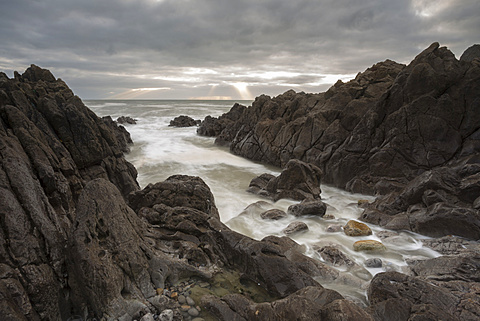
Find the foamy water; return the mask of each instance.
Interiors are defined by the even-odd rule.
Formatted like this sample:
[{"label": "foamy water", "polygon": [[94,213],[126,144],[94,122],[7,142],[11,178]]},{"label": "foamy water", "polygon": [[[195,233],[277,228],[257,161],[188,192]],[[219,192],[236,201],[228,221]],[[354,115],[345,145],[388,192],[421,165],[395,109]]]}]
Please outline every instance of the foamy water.
[{"label": "foamy water", "polygon": [[[342,276],[333,282],[318,280],[326,287],[334,289],[358,302],[366,302],[366,285],[375,274],[388,270],[405,270],[407,259],[421,259],[439,256],[436,252],[422,246],[421,239],[426,237],[410,232],[401,232],[396,236],[383,240],[378,237],[379,233],[386,230],[371,224],[366,224],[373,230],[373,235],[364,237],[350,237],[345,235],[343,231],[331,233],[325,231],[329,225],[344,225],[349,219],[357,219],[363,211],[357,206],[358,200],[374,200],[370,196],[349,193],[329,186],[322,186],[322,199],[327,205],[327,214],[334,215],[333,220],[310,216],[300,218],[288,216],[277,221],[260,219],[260,213],[268,209],[275,208],[287,211],[287,207],[298,202],[290,200],[281,200],[275,203],[246,192],[251,179],[263,173],[279,174],[281,169],[256,163],[231,154],[227,148],[219,147],[214,144],[214,138],[203,137],[196,135],[196,127],[180,128],[168,127],[170,120],[179,115],[187,115],[195,119],[203,119],[206,115],[218,116],[229,110],[235,101],[85,101],[86,105],[92,109],[98,116],[110,115],[114,119],[120,116],[129,116],[138,120],[136,125],[125,125],[132,137],[134,144],[126,158],[138,169],[138,180],[141,186],[164,180],[172,175],[179,174],[199,176],[208,184],[213,193],[222,221],[234,230],[258,240],[270,235],[283,236],[282,230],[292,222],[297,221],[305,222],[310,227],[308,231],[290,236],[297,242],[304,245],[306,254],[320,261],[324,261],[315,249],[327,245],[334,245],[357,263],[353,268],[339,267]],[[387,252],[371,254],[353,251],[353,242],[367,239],[382,241],[387,247]],[[383,268],[366,268],[363,263],[369,258],[380,258],[383,262]],[[247,105],[252,102],[239,102]]]}]

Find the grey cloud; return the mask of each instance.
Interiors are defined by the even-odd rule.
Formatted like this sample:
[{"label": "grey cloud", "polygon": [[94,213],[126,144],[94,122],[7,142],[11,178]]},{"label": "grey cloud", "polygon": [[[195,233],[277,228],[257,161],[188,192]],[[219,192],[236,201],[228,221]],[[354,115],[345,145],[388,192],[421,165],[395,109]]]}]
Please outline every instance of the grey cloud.
[{"label": "grey cloud", "polygon": [[[352,0],[297,0],[238,0],[234,1],[214,0],[137,0],[68,1],[56,0],[0,0],[0,67],[9,73],[15,68],[20,71],[32,63],[51,69],[57,77],[64,79],[80,94],[89,97],[109,97],[101,93],[145,87],[172,87],[172,94],[186,95],[189,86],[192,92],[207,88],[208,83],[226,84],[237,80],[257,84],[255,90],[281,93],[285,84],[298,84],[297,89],[317,91],[308,84],[318,82],[322,74],[354,74],[381,60],[392,59],[406,64],[421,50],[436,40],[447,46],[458,56],[478,38],[480,2],[471,0],[461,0],[434,16],[427,18],[416,15],[410,3],[405,1],[375,0],[358,1]],[[218,74],[198,75],[198,82],[151,79],[156,76],[179,77],[188,67],[214,69]],[[302,76],[278,77],[260,85],[261,80],[247,74],[269,71],[288,71]],[[240,80],[236,74],[248,75]]]}]

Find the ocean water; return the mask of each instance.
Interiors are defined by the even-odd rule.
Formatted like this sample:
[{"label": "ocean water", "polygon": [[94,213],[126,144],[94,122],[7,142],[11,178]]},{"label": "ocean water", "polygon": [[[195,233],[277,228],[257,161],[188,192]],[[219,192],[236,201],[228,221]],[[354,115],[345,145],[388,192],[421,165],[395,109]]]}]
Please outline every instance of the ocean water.
[{"label": "ocean water", "polygon": [[[291,236],[296,242],[304,246],[306,256],[325,262],[316,249],[326,245],[335,246],[355,262],[355,266],[351,267],[342,266],[336,267],[340,272],[340,277],[334,281],[323,279],[318,280],[323,286],[337,290],[345,296],[360,304],[367,304],[366,291],[368,283],[375,274],[385,271],[406,271],[407,261],[435,257],[440,254],[422,246],[421,239],[426,237],[406,231],[382,241],[380,235],[389,232],[377,226],[368,224],[374,235],[363,237],[348,237],[342,231],[331,233],[325,231],[329,225],[344,225],[349,219],[357,219],[363,211],[357,206],[358,200],[374,200],[371,196],[350,193],[328,186],[322,185],[322,199],[327,205],[327,214],[334,215],[333,219],[325,219],[311,216],[299,218],[291,216],[275,221],[261,219],[260,214],[267,209],[276,208],[286,211],[289,206],[298,202],[290,200],[281,200],[275,203],[246,192],[251,179],[263,173],[278,175],[282,169],[254,162],[231,154],[227,148],[216,146],[213,138],[198,136],[195,127],[180,128],[168,127],[170,120],[180,115],[187,115],[195,119],[203,120],[206,115],[218,116],[228,111],[236,101],[247,106],[251,101],[152,100],[87,100],[83,102],[100,117],[109,115],[114,119],[120,116],[129,116],[138,120],[136,125],[124,125],[130,133],[134,143],[126,158],[138,169],[138,180],[141,186],[165,180],[171,175],[180,174],[199,176],[206,182],[212,191],[223,222],[233,230],[259,240],[269,235],[284,236],[282,230],[294,221],[303,221],[309,226],[309,231]],[[380,253],[354,252],[352,243],[366,239],[381,241],[386,245],[387,251]],[[380,258],[383,262],[383,268],[365,268],[365,261],[371,258]]]}]

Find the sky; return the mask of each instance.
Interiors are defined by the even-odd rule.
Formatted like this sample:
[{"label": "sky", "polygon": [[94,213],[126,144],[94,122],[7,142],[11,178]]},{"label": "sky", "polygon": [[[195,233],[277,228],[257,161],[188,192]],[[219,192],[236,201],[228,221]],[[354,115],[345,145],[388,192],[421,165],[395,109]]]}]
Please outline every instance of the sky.
[{"label": "sky", "polygon": [[275,96],[289,90],[318,93],[325,91],[339,79],[346,81],[378,62],[388,59],[407,64],[424,49],[434,42],[447,47],[459,58],[465,49],[476,43],[480,43],[480,0],[211,0],[0,0],[0,70],[12,78],[14,70],[22,73],[32,64],[48,69],[58,78],[64,80],[81,99],[252,99],[261,94]]}]

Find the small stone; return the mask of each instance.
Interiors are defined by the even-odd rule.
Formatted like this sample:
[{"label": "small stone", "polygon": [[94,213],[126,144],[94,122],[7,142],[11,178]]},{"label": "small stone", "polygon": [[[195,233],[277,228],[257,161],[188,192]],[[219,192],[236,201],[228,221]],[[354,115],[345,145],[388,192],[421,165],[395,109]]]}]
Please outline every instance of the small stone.
[{"label": "small stone", "polygon": [[172,292],[170,296],[173,300],[174,299],[178,298],[178,292]]},{"label": "small stone", "polygon": [[193,321],[205,321],[205,319],[198,317],[193,319],[191,320]]},{"label": "small stone", "polygon": [[158,318],[159,321],[171,321],[173,320],[174,312],[172,310],[168,309],[166,309],[161,312]]},{"label": "small stone", "polygon": [[343,227],[346,235],[351,236],[364,236],[371,235],[372,233],[371,229],[365,224],[363,223],[352,220],[351,220],[347,222],[347,224]]},{"label": "small stone", "polygon": [[185,312],[187,312],[191,307],[192,306],[186,305],[181,305],[181,310]]},{"label": "small stone", "polygon": [[179,295],[178,298],[179,305],[180,304],[182,305],[186,303],[186,299],[184,295]]},{"label": "small stone", "polygon": [[260,214],[260,217],[263,219],[278,220],[287,216],[287,215],[284,211],[277,209],[271,209],[269,210],[264,212]]},{"label": "small stone", "polygon": [[195,305],[195,301],[190,297],[186,297],[186,301],[188,305],[193,306]]},{"label": "small stone", "polygon": [[342,230],[342,225],[336,224],[332,225],[330,225],[326,228],[326,232],[332,233],[339,232]]},{"label": "small stone", "polygon": [[140,320],[141,321],[154,321],[154,317],[152,313],[148,313],[144,315]]},{"label": "small stone", "polygon": [[197,309],[192,307],[192,309],[191,307],[188,311],[188,314],[193,317],[195,317],[199,315],[199,313]]},{"label": "small stone", "polygon": [[335,216],[331,214],[325,214],[323,217],[323,219],[335,219]]},{"label": "small stone", "polygon": [[156,289],[157,295],[163,295],[163,288],[158,288]]},{"label": "small stone", "polygon": [[297,221],[290,223],[283,231],[286,235],[295,234],[293,233],[303,232],[308,230],[308,227],[306,223],[298,221]]},{"label": "small stone", "polygon": [[385,251],[386,247],[380,242],[373,240],[361,240],[363,241],[358,241],[353,244],[353,249],[356,251],[363,251],[372,252]]},{"label": "small stone", "polygon": [[365,261],[365,266],[371,268],[378,268],[382,267],[383,264],[381,259],[379,258],[370,258]]}]

